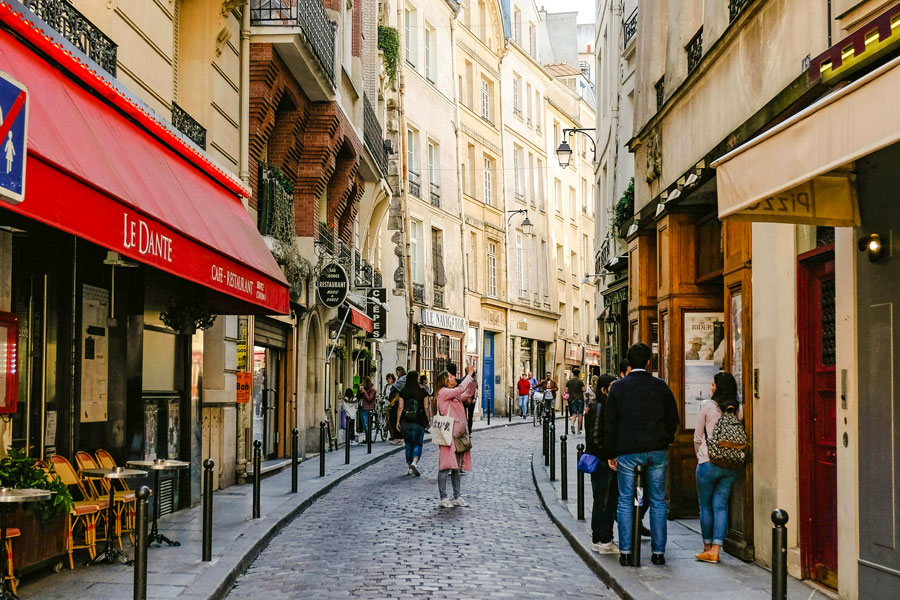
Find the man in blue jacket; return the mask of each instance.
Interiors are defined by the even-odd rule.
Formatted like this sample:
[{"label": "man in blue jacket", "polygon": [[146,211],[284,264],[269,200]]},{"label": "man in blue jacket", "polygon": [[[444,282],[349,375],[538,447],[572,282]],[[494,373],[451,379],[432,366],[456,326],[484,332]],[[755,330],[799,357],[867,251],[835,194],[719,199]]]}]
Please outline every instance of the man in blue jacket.
[{"label": "man in blue jacket", "polygon": [[648,373],[652,351],[646,344],[637,343],[628,350],[627,359],[631,369],[627,376],[611,386],[608,398],[606,432],[606,445],[610,456],[618,457],[609,461],[609,466],[617,471],[619,497],[617,514],[621,565],[629,565],[631,550],[632,509],[634,501],[634,470],[639,465],[643,466],[647,488],[643,502],[650,501],[651,562],[656,565],[666,564],[664,556],[667,538],[667,509],[664,489],[668,446],[672,443],[680,421],[674,396],[666,383]]}]

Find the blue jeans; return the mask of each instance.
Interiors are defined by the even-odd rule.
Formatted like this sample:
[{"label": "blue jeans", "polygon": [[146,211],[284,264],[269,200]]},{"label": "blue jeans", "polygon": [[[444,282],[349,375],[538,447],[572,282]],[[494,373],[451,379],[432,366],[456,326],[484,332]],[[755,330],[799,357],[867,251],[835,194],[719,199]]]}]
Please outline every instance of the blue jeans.
[{"label": "blue jeans", "polygon": [[520,395],[518,398],[519,406],[521,415],[523,418],[527,415],[528,409],[528,395]]},{"label": "blue jeans", "polygon": [[667,461],[667,451],[662,450],[618,456],[617,462],[619,497],[617,514],[620,552],[631,553],[631,532],[633,520],[632,512],[634,501],[634,468],[640,464],[644,467],[646,487],[643,501],[646,502],[649,495],[650,508],[651,552],[660,554],[664,553],[667,540],[667,509],[664,486]]},{"label": "blue jeans", "polygon": [[696,472],[702,537],[705,544],[710,544],[722,546],[727,529],[728,519],[728,500],[732,487],[738,476],[740,470],[723,468],[710,462],[706,462],[698,465]]},{"label": "blue jeans", "polygon": [[365,410],[360,409],[359,413],[360,413],[361,422],[363,429],[363,433],[362,435],[363,439],[367,439],[366,436],[368,431],[370,415],[371,411]]},{"label": "blue jeans", "polygon": [[404,422],[401,425],[404,436],[407,463],[410,464],[421,456],[424,437],[424,427],[416,423]]}]

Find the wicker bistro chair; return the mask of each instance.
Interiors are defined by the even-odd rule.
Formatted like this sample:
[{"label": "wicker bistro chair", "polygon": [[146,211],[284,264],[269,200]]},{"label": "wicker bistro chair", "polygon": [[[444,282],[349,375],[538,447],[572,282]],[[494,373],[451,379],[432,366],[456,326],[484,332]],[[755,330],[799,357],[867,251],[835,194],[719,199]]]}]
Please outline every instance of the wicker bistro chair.
[{"label": "wicker bistro chair", "polygon": [[[118,484],[122,489],[116,492],[117,501],[120,496],[124,498],[134,497],[134,490],[128,486],[126,480],[122,479],[108,480],[104,479],[107,495],[109,492],[109,484]],[[112,455],[107,451],[103,449],[96,449],[95,454],[97,462],[102,468],[115,468],[118,466]],[[126,530],[132,531],[129,535],[133,537],[133,531],[135,526],[136,516],[136,502],[132,501],[131,503],[126,505]]]},{"label": "wicker bistro chair", "polygon": [[[101,503],[90,499],[87,495],[83,483],[67,459],[59,455],[52,455],[49,459],[54,471],[47,470],[50,477],[57,477],[68,487],[77,487],[83,499],[76,501],[67,518],[66,529],[67,533],[66,548],[69,557],[70,569],[74,569],[73,551],[77,549],[87,549],[92,560],[96,555],[96,527],[98,519],[106,514],[101,512],[108,507],[108,499]],[[84,543],[79,545],[74,542],[75,529],[82,526]]]},{"label": "wicker bistro chair", "polygon": [[[132,544],[134,546],[133,528],[136,497],[133,491],[115,491],[113,511],[115,516],[114,531],[119,543],[120,549],[124,549],[122,543],[122,534],[127,533]],[[87,486],[90,490],[94,499],[105,498],[108,507],[111,480],[104,478],[83,477]],[[94,458],[90,453],[83,451],[78,451],[75,456],[79,469],[87,469],[100,468]]]},{"label": "wicker bistro chair", "polygon": [[14,595],[17,594],[17,581],[14,574],[13,567],[13,553],[12,538],[20,537],[21,533],[18,528],[8,527],[6,530],[6,538],[7,568],[7,574],[3,576],[9,583],[10,589]]}]

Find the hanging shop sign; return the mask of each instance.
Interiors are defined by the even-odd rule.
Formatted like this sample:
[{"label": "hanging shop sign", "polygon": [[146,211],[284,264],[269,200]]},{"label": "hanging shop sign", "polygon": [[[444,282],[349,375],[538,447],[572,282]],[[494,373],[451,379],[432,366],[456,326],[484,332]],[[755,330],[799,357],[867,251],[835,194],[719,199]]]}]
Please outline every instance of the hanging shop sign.
[{"label": "hanging shop sign", "polygon": [[20,203],[24,198],[27,135],[28,93],[24,85],[5,73],[0,72],[0,196],[13,203]]},{"label": "hanging shop sign", "polygon": [[368,292],[367,297],[374,300],[367,302],[367,312],[373,323],[373,330],[370,337],[379,339],[385,337],[387,322],[387,312],[384,305],[387,299],[386,288],[373,288]]},{"label": "hanging shop sign", "polygon": [[349,289],[349,279],[346,272],[342,266],[337,263],[329,263],[323,267],[317,282],[317,291],[320,301],[326,306],[332,308],[336,308],[343,304],[346,299]]},{"label": "hanging shop sign", "polygon": [[422,308],[421,313],[421,318],[422,324],[431,327],[466,333],[467,329],[465,318],[445,313]]}]

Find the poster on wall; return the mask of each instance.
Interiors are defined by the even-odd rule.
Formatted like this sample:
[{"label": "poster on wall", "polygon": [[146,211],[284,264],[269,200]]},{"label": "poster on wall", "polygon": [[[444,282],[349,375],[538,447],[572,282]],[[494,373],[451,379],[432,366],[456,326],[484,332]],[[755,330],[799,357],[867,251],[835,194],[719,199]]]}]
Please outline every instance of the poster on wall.
[{"label": "poster on wall", "polygon": [[711,399],[711,387],[715,374],[721,370],[725,351],[724,320],[724,313],[684,313],[684,416],[683,429],[693,431],[700,404],[703,400]]},{"label": "poster on wall", "polygon": [[736,381],[737,387],[738,401],[743,403],[742,396],[743,389],[742,384],[743,361],[742,352],[743,345],[742,342],[742,295],[736,292],[731,299],[731,347],[732,353],[731,368],[731,372]]},{"label": "poster on wall", "polygon": [[108,337],[107,320],[109,312],[109,293],[106,289],[84,284],[82,298],[82,321],[81,325],[82,337],[81,372],[81,423],[107,421],[108,399]]}]

